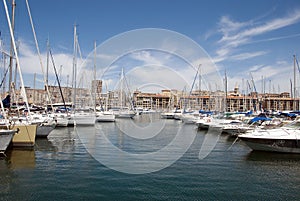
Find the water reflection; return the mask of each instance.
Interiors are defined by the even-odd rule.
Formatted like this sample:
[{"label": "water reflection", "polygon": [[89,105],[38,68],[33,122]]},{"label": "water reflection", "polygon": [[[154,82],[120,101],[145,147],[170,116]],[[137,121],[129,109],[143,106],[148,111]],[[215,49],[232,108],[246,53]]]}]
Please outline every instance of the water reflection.
[{"label": "water reflection", "polygon": [[59,128],[52,131],[48,137],[48,141],[51,143],[54,148],[56,152],[63,152],[70,153],[74,151],[75,149],[75,144],[77,140],[78,142],[78,137],[73,127],[67,127],[65,128]]},{"label": "water reflection", "polygon": [[257,161],[274,162],[299,162],[300,160],[300,155],[298,154],[279,153],[272,152],[256,151],[252,151],[247,155],[246,156],[246,160],[253,161]]},{"label": "water reflection", "polygon": [[40,139],[36,139],[35,144],[35,150],[38,151],[43,151],[41,152],[48,151],[57,151],[57,148],[53,145],[51,141],[46,138],[38,138]]},{"label": "water reflection", "polygon": [[35,150],[31,149],[14,149],[16,148],[7,151],[7,157],[5,158],[7,166],[10,169],[16,170],[17,169],[31,169],[35,168],[36,164],[35,157]]}]

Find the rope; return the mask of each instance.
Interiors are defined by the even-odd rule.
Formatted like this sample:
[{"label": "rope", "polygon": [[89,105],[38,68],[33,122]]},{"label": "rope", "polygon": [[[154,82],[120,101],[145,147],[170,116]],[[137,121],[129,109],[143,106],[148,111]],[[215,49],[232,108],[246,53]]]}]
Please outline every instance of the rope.
[{"label": "rope", "polygon": [[44,76],[44,81],[46,88],[47,94],[52,108],[52,112],[53,110],[54,112],[53,107],[51,95],[49,91],[48,85],[46,81],[47,80],[44,70],[44,68],[40,52],[37,39],[34,26],[33,23],[32,17],[31,14],[29,5],[28,0],[26,0],[26,4],[29,16],[32,29],[34,37],[36,47],[39,58],[40,63],[42,72]]},{"label": "rope", "polygon": [[236,138],[229,148],[228,147],[227,151],[231,149],[234,144],[236,143],[239,138],[237,136]]}]

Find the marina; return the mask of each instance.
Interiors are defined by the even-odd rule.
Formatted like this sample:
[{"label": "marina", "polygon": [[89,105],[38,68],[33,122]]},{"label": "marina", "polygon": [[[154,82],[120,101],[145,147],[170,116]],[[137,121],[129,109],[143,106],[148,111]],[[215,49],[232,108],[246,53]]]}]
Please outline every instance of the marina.
[{"label": "marina", "polygon": [[300,200],[300,67],[297,59],[300,16],[300,4],[295,0],[284,2],[198,2],[193,0],[185,3],[179,1],[175,3],[160,1],[142,2],[138,1],[114,2],[105,1],[83,2],[73,1],[72,5],[62,1],[36,1],[32,3],[33,16],[28,1],[3,0],[0,24],[0,129],[0,200],[63,200],[225,200]]},{"label": "marina", "polygon": [[[206,135],[220,135],[209,131],[197,131],[195,125],[185,125],[184,133],[195,132],[195,139],[185,154],[178,160],[169,166],[159,171],[146,174],[127,174],[110,169],[97,161],[88,151],[98,146],[106,160],[113,160],[115,156],[111,155],[109,148],[96,143],[87,145],[82,143],[86,140],[82,137],[90,134],[98,136],[101,130],[105,131],[105,136],[116,146],[128,152],[138,154],[152,152],[163,147],[175,137],[174,130],[182,126],[180,121],[166,119],[164,131],[150,140],[137,141],[121,132],[117,125],[123,123],[128,126],[131,120],[138,124],[143,123],[148,117],[138,116],[135,120],[117,119],[117,123],[98,123],[94,126],[86,127],[64,127],[53,130],[46,139],[42,138],[37,139],[34,149],[11,149],[7,151],[7,157],[0,159],[1,188],[0,190],[1,200],[37,200],[42,198],[45,200],[160,200],[297,200],[300,195],[298,190],[300,182],[299,168],[300,156],[296,154],[283,154],[263,152],[253,152],[247,145],[240,141],[234,143],[235,139],[223,134],[219,136],[217,143],[211,153],[205,159],[199,159],[199,152]],[[135,161],[121,161],[120,165],[127,163]],[[164,159],[168,160],[167,154]]]}]

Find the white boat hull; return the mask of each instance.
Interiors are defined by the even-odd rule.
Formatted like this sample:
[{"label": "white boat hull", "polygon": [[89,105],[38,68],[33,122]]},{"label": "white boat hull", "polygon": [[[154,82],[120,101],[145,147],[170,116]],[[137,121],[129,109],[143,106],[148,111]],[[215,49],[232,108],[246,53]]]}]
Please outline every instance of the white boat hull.
[{"label": "white boat hull", "polygon": [[[74,117],[73,115],[71,119],[71,121],[73,117],[73,122],[74,122],[73,124],[77,126],[79,125],[80,126],[88,126],[95,125],[96,118],[95,114],[89,114],[75,113]],[[69,119],[69,123],[70,125],[70,121]]]},{"label": "white boat hull", "polygon": [[9,130],[1,129],[0,132],[0,153],[4,153],[11,142],[13,137],[15,133],[15,131],[13,130]]},{"label": "white boat hull", "polygon": [[226,133],[232,136],[237,136],[241,134],[243,134],[252,130],[254,129],[250,127],[240,126],[234,126],[226,125],[228,126],[224,126],[222,130],[223,133]]},{"label": "white boat hull", "polygon": [[37,128],[36,138],[37,137],[47,137],[50,133],[56,126],[55,124],[51,125],[39,125]]},{"label": "white boat hull", "polygon": [[55,113],[54,112],[53,117],[56,121],[56,126],[59,127],[67,127],[69,122],[69,115],[66,113]]},{"label": "white boat hull", "polygon": [[56,126],[59,127],[67,127],[69,122],[69,119],[67,117],[63,118],[64,117],[59,117],[55,120],[57,120],[57,122]]},{"label": "white boat hull", "polygon": [[131,110],[127,111],[119,111],[114,113],[115,117],[118,118],[132,118],[137,114],[133,111],[129,111]]},{"label": "white boat hull", "polygon": [[175,114],[173,113],[161,113],[161,118],[166,119],[174,119],[175,118]]},{"label": "white boat hull", "polygon": [[291,127],[283,127],[276,129],[259,129],[255,130],[250,133],[243,134],[238,136],[238,137],[246,143],[251,149],[261,151],[281,152],[284,153],[300,153],[300,131],[297,127],[293,127],[289,126]]},{"label": "white boat hull", "polygon": [[111,114],[106,114],[108,115],[104,114],[98,114],[96,117],[96,122],[114,122],[115,120],[115,115]]},{"label": "white boat hull", "polygon": [[269,139],[260,139],[248,138],[240,137],[252,150],[261,151],[275,152],[290,153],[296,153],[300,154],[300,141],[296,140]]}]

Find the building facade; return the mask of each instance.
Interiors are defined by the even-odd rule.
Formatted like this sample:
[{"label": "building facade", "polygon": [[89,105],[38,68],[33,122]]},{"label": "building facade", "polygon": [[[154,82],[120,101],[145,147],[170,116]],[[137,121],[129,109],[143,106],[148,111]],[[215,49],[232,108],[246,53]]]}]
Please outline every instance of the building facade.
[{"label": "building facade", "polygon": [[[76,103],[77,107],[96,106],[106,110],[122,106],[125,107],[133,107],[159,111],[176,109],[183,109],[215,111],[242,112],[251,110],[256,111],[260,110],[277,111],[292,110],[294,111],[299,110],[299,98],[291,98],[288,92],[278,94],[272,93],[260,94],[256,93],[244,94],[240,94],[237,87],[233,91],[226,93],[222,91],[214,91],[216,92],[194,90],[191,94],[182,91],[165,89],[158,93],[149,93],[138,91],[136,91],[131,95],[126,94],[119,91],[110,91],[106,93],[102,93],[102,81],[98,80],[92,82],[92,91],[84,88],[78,88],[76,91]],[[37,89],[25,88],[29,104],[44,106],[51,103],[63,103],[62,94],[65,102],[72,103],[74,91],[71,87],[48,86],[51,97],[51,102],[45,89]],[[12,98],[12,102],[22,103],[24,102],[19,90],[16,90]]]}]

